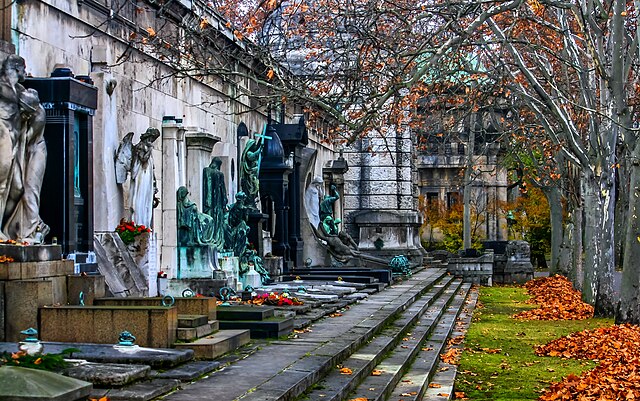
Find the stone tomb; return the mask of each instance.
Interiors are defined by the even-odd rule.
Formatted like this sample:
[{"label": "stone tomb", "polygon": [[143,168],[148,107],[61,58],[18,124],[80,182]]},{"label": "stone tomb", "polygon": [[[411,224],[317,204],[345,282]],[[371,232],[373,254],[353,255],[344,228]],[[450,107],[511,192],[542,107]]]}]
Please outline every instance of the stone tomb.
[{"label": "stone tomb", "polygon": [[150,306],[61,306],[57,307],[40,307],[40,338],[45,341],[116,344],[120,333],[125,330],[134,334],[137,344],[148,347],[165,348],[171,347],[176,340],[176,335],[178,319],[178,312],[176,307]]}]

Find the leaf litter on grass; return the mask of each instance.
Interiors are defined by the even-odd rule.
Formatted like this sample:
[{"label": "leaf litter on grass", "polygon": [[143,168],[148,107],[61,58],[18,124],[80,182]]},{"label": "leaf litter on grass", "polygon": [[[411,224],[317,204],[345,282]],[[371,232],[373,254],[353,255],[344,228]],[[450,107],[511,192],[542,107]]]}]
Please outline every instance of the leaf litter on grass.
[{"label": "leaf litter on grass", "polygon": [[569,400],[640,400],[640,327],[633,325],[626,324],[583,331],[559,338],[545,345],[537,347],[535,351],[537,355],[593,360],[600,363],[592,370],[586,372],[579,376],[569,375],[561,381],[553,384],[540,397],[540,401]]},{"label": "leaf litter on grass", "polygon": [[581,293],[575,290],[571,282],[565,277],[559,275],[555,275],[550,277],[543,277],[528,281],[525,285],[527,291],[533,298],[526,302],[541,305],[538,309],[527,310],[514,315],[514,318],[526,320],[580,320],[592,318],[594,314],[594,307],[581,301]]}]

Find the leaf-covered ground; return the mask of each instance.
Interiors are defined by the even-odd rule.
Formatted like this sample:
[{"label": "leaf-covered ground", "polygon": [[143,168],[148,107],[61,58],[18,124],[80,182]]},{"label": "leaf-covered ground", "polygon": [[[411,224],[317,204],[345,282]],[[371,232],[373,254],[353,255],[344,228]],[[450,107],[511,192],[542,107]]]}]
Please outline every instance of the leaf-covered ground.
[{"label": "leaf-covered ground", "polygon": [[579,332],[560,338],[540,347],[536,348],[536,354],[564,358],[573,358],[583,360],[591,360],[599,364],[592,370],[579,375],[569,375],[560,382],[552,384],[550,388],[541,395],[540,400],[544,401],[563,400],[640,400],[640,327],[630,325],[618,325]]},{"label": "leaf-covered ground", "polygon": [[580,320],[533,320],[513,319],[514,315],[537,308],[537,306],[526,302],[530,297],[522,287],[481,287],[480,292],[480,302],[482,306],[474,312],[473,322],[466,335],[465,349],[460,358],[459,370],[455,391],[464,393],[469,400],[493,400],[498,401],[535,400],[551,385],[572,374],[577,375],[594,368],[597,364],[589,360],[584,360],[542,357],[535,354],[536,347],[572,333],[599,327],[611,326],[613,322],[608,319],[591,318]]},{"label": "leaf-covered ground", "polygon": [[581,293],[573,289],[572,283],[564,277],[559,275],[555,275],[551,277],[543,277],[532,280],[526,283],[525,287],[532,298],[526,302],[539,305],[539,308],[525,311],[518,313],[514,317],[518,319],[535,320],[579,320],[592,318],[594,314],[594,307],[581,301]]}]

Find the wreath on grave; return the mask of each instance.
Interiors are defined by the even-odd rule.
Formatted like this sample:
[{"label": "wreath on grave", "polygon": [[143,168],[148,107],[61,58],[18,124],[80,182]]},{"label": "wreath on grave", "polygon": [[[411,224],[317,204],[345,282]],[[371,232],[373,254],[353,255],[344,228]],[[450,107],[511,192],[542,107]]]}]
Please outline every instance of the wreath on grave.
[{"label": "wreath on grave", "polygon": [[151,232],[151,229],[143,225],[137,225],[132,221],[126,221],[125,219],[121,219],[120,223],[115,230],[126,245],[130,244],[134,242],[136,237],[146,232]]}]

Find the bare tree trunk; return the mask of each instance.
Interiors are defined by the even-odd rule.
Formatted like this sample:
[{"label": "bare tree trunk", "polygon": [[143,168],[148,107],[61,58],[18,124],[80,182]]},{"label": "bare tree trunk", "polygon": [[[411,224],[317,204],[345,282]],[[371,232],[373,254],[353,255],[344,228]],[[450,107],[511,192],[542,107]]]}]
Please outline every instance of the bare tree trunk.
[{"label": "bare tree trunk", "polygon": [[620,297],[620,304],[616,316],[616,323],[625,323],[640,324],[640,223],[638,217],[640,210],[640,144],[636,144],[628,168],[630,172],[629,210],[628,217],[625,222],[627,230],[626,233],[626,240],[623,263],[623,270]]},{"label": "bare tree trunk", "polygon": [[572,282],[575,289],[581,292],[583,291],[584,276],[583,253],[583,209],[581,206],[574,208],[572,216],[573,229],[572,240],[573,245],[571,267],[569,271],[569,278]]},{"label": "bare tree trunk", "polygon": [[614,226],[613,222],[615,205],[614,199],[615,189],[611,181],[612,166],[603,161],[600,166],[600,175],[596,176],[590,169],[583,176],[583,192],[585,203],[585,254],[583,299],[594,306],[596,316],[613,316],[615,309],[613,298],[614,246]]},{"label": "bare tree trunk", "polygon": [[471,231],[471,187],[474,149],[475,141],[475,126],[476,122],[475,120],[479,116],[476,114],[471,114],[471,127],[469,135],[469,140],[467,145],[466,160],[466,166],[464,174],[463,210],[463,249],[470,249],[472,244]]},{"label": "bare tree trunk", "polygon": [[551,265],[549,270],[550,274],[557,274],[560,270],[559,266],[560,260],[560,249],[563,239],[563,210],[560,189],[556,187],[544,187],[541,188],[547,199],[549,205],[550,213],[551,237]]}]

